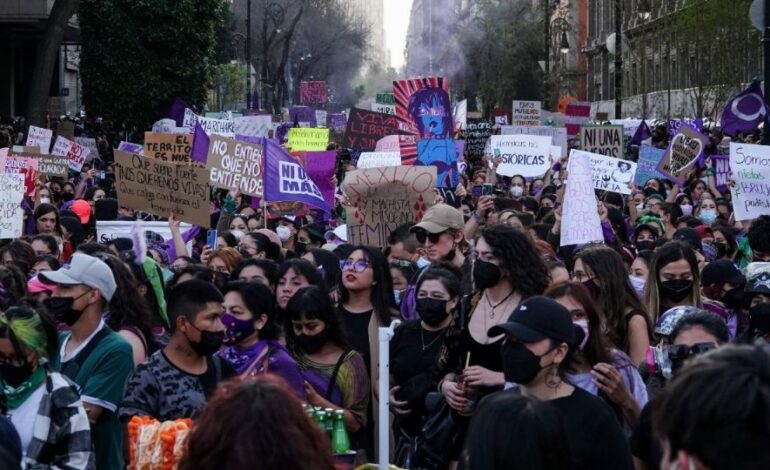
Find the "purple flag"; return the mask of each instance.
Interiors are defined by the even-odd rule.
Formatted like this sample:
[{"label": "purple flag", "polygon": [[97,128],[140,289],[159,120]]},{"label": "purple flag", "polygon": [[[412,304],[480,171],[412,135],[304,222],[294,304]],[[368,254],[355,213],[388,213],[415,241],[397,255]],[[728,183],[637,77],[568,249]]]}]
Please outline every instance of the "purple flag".
[{"label": "purple flag", "polygon": [[652,134],[648,126],[643,119],[640,124],[632,138],[629,144],[636,146],[641,146],[645,140],[651,139]]},{"label": "purple flag", "polygon": [[331,210],[319,188],[309,177],[305,169],[282,148],[269,139],[264,139],[265,168],[264,179],[264,201],[269,202],[297,201],[317,208],[330,215]]},{"label": "purple flag", "polygon": [[187,108],[192,108],[185,101],[178,97],[176,97],[169,110],[168,114],[168,118],[175,120],[178,127],[180,127],[183,125],[185,110]]},{"label": "purple flag", "polygon": [[330,207],[334,207],[335,197],[335,186],[332,180],[335,172],[337,155],[336,151],[326,151],[322,152],[305,152],[305,164],[308,175],[316,184],[323,195],[325,201]]},{"label": "purple flag", "polygon": [[193,135],[193,143],[191,153],[191,160],[205,164],[207,163],[207,158],[210,140],[207,134],[198,122],[196,123]]},{"label": "purple flag", "polygon": [[757,129],[759,123],[763,121],[768,114],[768,107],[758,80],[750,84],[748,88],[731,99],[726,105],[721,118],[721,127],[722,133],[726,135],[735,136],[739,133],[751,132]]}]

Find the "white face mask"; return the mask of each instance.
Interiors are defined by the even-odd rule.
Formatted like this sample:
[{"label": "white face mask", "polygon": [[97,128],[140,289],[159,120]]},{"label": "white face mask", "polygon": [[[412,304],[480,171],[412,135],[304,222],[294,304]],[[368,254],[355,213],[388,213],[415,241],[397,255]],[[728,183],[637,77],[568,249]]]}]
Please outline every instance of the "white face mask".
[{"label": "white face mask", "polygon": [[642,202],[636,205],[637,212],[641,212],[644,208],[644,202]]},{"label": "white face mask", "polygon": [[689,204],[682,204],[684,205],[680,205],[680,207],[684,216],[692,216],[693,206]]},{"label": "white face mask", "polygon": [[285,242],[291,238],[291,231],[289,227],[283,226],[280,226],[276,227],[276,232],[279,238],[282,242]]},{"label": "white face mask", "polygon": [[511,186],[510,191],[511,195],[515,197],[519,197],[523,195],[524,191],[524,188],[519,186]]},{"label": "white face mask", "polygon": [[635,291],[640,298],[643,297],[645,289],[646,281],[645,279],[629,275],[629,279]]}]

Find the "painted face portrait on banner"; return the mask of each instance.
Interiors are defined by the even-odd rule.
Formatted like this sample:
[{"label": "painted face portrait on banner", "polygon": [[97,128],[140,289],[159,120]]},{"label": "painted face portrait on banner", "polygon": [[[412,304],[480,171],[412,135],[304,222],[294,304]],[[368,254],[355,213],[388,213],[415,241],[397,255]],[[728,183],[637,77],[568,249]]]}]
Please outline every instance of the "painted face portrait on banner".
[{"label": "painted face portrait on banner", "polygon": [[412,94],[409,101],[408,110],[418,128],[421,139],[445,139],[451,137],[453,133],[453,118],[448,93],[441,88],[433,87],[429,87],[418,90]]}]

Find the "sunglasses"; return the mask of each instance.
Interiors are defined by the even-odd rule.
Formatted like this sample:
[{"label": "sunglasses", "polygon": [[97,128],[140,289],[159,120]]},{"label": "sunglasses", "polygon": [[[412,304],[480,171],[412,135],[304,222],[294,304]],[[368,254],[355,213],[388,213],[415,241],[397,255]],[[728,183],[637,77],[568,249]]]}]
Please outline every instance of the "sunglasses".
[{"label": "sunglasses", "polygon": [[698,343],[691,346],[685,345],[673,345],[669,346],[668,351],[669,359],[673,361],[680,361],[692,356],[701,354],[716,348],[716,344],[712,343]]},{"label": "sunglasses", "polygon": [[401,268],[409,269],[412,268],[416,268],[416,263],[413,262],[413,261],[401,259],[393,259],[390,263],[390,267]]},{"label": "sunglasses", "polygon": [[369,261],[363,260],[353,261],[349,260],[345,260],[340,262],[340,268],[343,272],[351,268],[355,273],[361,273],[365,271],[370,265]]},{"label": "sunglasses", "polygon": [[434,244],[438,243],[441,235],[446,232],[433,233],[429,233],[423,230],[415,233],[417,240],[420,244],[425,244],[426,240],[430,240],[430,242]]}]

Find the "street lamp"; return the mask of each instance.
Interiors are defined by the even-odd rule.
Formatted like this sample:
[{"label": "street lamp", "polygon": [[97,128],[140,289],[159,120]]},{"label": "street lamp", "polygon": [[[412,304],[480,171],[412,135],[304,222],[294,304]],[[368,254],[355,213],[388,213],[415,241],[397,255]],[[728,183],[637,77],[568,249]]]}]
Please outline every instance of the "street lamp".
[{"label": "street lamp", "polygon": [[649,0],[639,0],[638,8],[637,9],[638,15],[642,20],[647,21],[651,16],[651,6]]}]

